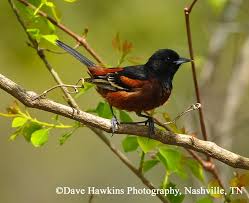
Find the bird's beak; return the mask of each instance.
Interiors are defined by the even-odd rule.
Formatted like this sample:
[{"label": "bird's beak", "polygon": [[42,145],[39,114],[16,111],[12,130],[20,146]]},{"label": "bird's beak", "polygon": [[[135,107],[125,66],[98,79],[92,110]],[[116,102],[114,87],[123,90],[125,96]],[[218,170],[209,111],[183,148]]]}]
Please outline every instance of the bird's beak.
[{"label": "bird's beak", "polygon": [[176,62],[175,60],[176,65],[180,65],[184,63],[190,62],[193,60],[186,58],[180,57]]}]

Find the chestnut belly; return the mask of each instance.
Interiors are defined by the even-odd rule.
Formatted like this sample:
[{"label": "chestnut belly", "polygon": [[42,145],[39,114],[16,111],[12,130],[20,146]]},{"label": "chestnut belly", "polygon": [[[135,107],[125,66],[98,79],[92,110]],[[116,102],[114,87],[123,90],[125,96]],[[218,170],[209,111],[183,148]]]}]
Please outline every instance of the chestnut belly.
[{"label": "chestnut belly", "polygon": [[98,89],[98,91],[107,101],[110,105],[122,110],[132,111],[136,112],[140,112],[144,111],[151,110],[162,105],[167,101],[169,97],[171,92],[169,91],[166,92],[161,90],[155,91],[154,92],[148,91],[145,92],[140,90],[131,92],[121,91],[117,91],[117,92],[100,89]]}]

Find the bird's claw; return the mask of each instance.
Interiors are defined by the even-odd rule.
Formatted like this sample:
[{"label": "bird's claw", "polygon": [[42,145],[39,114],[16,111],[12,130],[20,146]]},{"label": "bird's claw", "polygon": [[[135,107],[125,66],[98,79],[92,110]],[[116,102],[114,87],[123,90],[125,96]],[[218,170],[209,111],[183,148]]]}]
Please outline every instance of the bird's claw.
[{"label": "bird's claw", "polygon": [[115,132],[118,128],[118,126],[120,123],[116,117],[112,117],[111,121],[112,135],[113,136]]},{"label": "bird's claw", "polygon": [[151,136],[155,134],[155,130],[154,121],[152,117],[151,117],[149,118],[147,119],[149,120],[145,121],[145,125],[147,126],[148,124],[149,132],[149,137],[153,137]]},{"label": "bird's claw", "polygon": [[75,115],[75,111],[77,116],[78,115],[80,114],[80,108],[79,107],[75,107],[71,106],[72,110],[72,115]]}]

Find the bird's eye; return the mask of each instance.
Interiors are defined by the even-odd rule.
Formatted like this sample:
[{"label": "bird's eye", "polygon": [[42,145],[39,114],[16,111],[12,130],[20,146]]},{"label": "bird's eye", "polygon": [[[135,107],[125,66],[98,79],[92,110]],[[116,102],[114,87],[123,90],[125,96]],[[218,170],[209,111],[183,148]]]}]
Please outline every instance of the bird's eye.
[{"label": "bird's eye", "polygon": [[170,61],[171,60],[169,56],[168,58],[167,56],[166,61]]}]

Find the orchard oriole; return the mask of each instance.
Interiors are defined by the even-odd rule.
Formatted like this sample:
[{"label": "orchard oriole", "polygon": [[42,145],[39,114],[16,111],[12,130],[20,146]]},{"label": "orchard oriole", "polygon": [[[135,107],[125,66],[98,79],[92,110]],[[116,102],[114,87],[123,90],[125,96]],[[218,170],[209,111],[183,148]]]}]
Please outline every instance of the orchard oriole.
[{"label": "orchard oriole", "polygon": [[74,49],[60,41],[56,39],[56,45],[68,52],[87,67],[89,72],[90,78],[84,80],[86,81],[95,84],[99,94],[106,99],[110,106],[113,117],[111,121],[112,123],[112,132],[114,132],[119,123],[115,115],[114,115],[112,107],[115,107],[122,110],[131,111],[135,112],[138,116],[147,118],[147,120],[142,123],[148,124],[150,136],[154,131],[154,122],[152,117],[142,114],[143,111],[151,110],[164,104],[168,99],[172,90],[172,81],[174,76],[181,64],[192,61],[189,59],[180,57],[176,52],[170,49],[160,49],[154,53],[144,65],[129,66],[125,67],[106,68],[97,65]]}]

